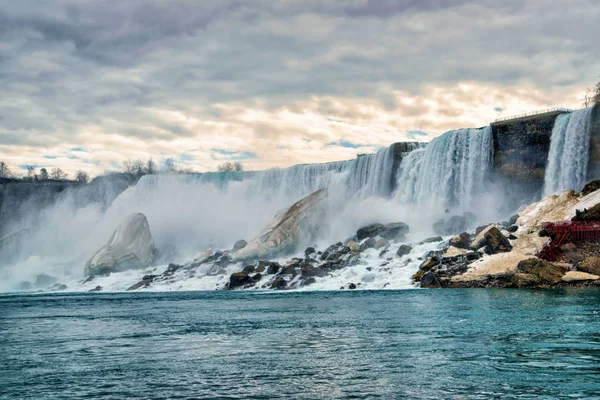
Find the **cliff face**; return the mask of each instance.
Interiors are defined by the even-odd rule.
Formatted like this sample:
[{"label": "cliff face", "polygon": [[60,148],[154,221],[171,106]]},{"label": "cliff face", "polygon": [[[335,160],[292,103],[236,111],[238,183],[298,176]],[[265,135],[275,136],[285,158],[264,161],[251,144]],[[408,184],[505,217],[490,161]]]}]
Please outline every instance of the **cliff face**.
[{"label": "cliff face", "polygon": [[85,185],[70,181],[27,182],[7,179],[0,181],[0,237],[20,229],[27,228],[36,222],[44,209],[62,200],[69,199],[77,207],[82,207],[94,202],[99,202],[107,206],[132,183],[125,175],[115,174],[94,179],[91,183]]},{"label": "cliff face", "polygon": [[600,178],[600,104],[596,104],[592,112],[592,118],[591,123],[592,125],[590,139],[590,144],[588,168],[588,180],[591,180]]},{"label": "cliff face", "polygon": [[511,206],[519,200],[526,199],[532,199],[540,194],[543,186],[545,171],[553,127],[556,117],[561,113],[551,113],[515,120],[510,120],[492,124],[494,155],[494,174],[493,178],[500,187],[507,188],[506,193],[514,193],[513,199],[509,199]]}]

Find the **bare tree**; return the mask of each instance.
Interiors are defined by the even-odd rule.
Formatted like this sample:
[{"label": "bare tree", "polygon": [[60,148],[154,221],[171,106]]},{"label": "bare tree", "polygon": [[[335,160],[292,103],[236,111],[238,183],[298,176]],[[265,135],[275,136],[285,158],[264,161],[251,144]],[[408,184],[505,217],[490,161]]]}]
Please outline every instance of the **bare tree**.
[{"label": "bare tree", "polygon": [[89,176],[86,172],[82,170],[78,170],[76,173],[75,180],[80,183],[88,183],[89,179]]},{"label": "bare tree", "polygon": [[40,171],[39,179],[42,181],[46,181],[49,179],[49,175],[47,169],[45,168],[41,168]]},{"label": "bare tree", "polygon": [[156,167],[155,163],[151,157],[146,163],[146,173],[151,175],[156,173]]},{"label": "bare tree", "polygon": [[31,165],[28,165],[25,167],[27,171],[27,180],[34,181],[37,177],[35,173],[35,166]]},{"label": "bare tree", "polygon": [[12,176],[12,174],[11,170],[7,164],[3,161],[0,161],[0,178],[8,178]]},{"label": "bare tree", "polygon": [[164,172],[172,173],[176,172],[177,168],[177,165],[175,159],[171,157],[168,157],[162,161],[163,167]]},{"label": "bare tree", "polygon": [[217,169],[218,172],[238,172],[243,171],[243,165],[239,162],[227,162],[218,166]]},{"label": "bare tree", "polygon": [[62,169],[58,168],[53,168],[50,174],[51,179],[56,180],[63,180],[67,179],[68,175]]}]

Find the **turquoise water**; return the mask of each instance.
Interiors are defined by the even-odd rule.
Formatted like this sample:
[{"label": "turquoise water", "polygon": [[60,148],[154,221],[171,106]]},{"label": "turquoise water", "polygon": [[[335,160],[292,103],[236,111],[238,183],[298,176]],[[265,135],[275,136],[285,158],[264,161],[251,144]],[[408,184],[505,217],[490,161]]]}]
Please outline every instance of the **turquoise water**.
[{"label": "turquoise water", "polygon": [[408,290],[404,291],[288,293],[208,292],[5,295],[0,296],[0,398],[32,399],[85,398],[185,399],[189,398],[252,399],[277,398],[355,398],[479,399],[500,398],[600,398],[600,291],[594,290]]}]

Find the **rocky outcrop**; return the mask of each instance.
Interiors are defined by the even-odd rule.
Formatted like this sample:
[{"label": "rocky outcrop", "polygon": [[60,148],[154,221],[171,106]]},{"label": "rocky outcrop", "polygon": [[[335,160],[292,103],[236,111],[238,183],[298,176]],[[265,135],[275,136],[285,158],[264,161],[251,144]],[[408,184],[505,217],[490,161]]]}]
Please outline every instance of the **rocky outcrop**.
[{"label": "rocky outcrop", "polygon": [[142,213],[137,213],[129,216],[122,222],[112,235],[107,244],[103,247],[86,263],[84,272],[86,276],[95,275],[102,275],[134,269],[141,269],[152,265],[156,258],[157,253],[147,219]]},{"label": "rocky outcrop", "polygon": [[512,246],[509,241],[501,232],[496,226],[492,225],[482,230],[479,234],[478,234],[470,245],[471,250],[477,250],[483,247],[488,247],[491,251],[492,255],[501,252],[507,252],[511,250]]},{"label": "rocky outcrop", "polygon": [[300,245],[301,240],[310,237],[313,232],[316,228],[324,210],[322,206],[327,196],[327,190],[321,189],[297,202],[283,212],[278,214],[273,220],[257,237],[252,240],[235,254],[235,260],[239,260],[262,259],[271,257],[275,255],[293,251]]}]

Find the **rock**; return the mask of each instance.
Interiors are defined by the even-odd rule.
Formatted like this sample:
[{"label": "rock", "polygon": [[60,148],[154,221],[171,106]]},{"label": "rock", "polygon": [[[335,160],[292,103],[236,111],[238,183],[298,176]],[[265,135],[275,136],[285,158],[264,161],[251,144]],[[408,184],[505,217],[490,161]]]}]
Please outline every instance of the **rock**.
[{"label": "rock", "polygon": [[250,274],[255,272],[256,271],[256,267],[253,265],[249,265],[245,267],[244,267],[242,271],[242,273],[246,274]]},{"label": "rock", "polygon": [[567,271],[567,269],[563,266],[555,264],[535,258],[532,258],[521,261],[517,266],[517,271],[520,272],[537,276],[539,278],[544,282],[552,284],[559,283]]},{"label": "rock", "polygon": [[173,263],[169,264],[167,269],[164,273],[164,275],[172,275],[180,269],[182,268],[182,266],[177,264],[176,264]]},{"label": "rock", "polygon": [[577,271],[569,271],[560,279],[565,282],[589,281],[594,281],[600,279],[600,276],[583,272]]},{"label": "rock", "polygon": [[440,236],[434,236],[436,237],[431,237],[426,239],[421,242],[421,244],[426,244],[439,242],[443,240],[444,239]]},{"label": "rock", "polygon": [[283,289],[287,287],[287,283],[288,283],[283,277],[279,276],[280,277],[276,277],[271,284],[271,289]]},{"label": "rock", "polygon": [[304,279],[300,282],[300,286],[303,287],[308,286],[312,284],[316,283],[316,279],[314,277],[310,277],[306,279]]},{"label": "rock", "polygon": [[425,273],[426,272],[422,270],[418,270],[412,277],[413,281],[416,282],[420,282],[420,281],[422,277]]},{"label": "rock", "polygon": [[353,290],[357,289],[357,287],[354,283],[350,283],[348,287],[348,289]]},{"label": "rock", "polygon": [[281,274],[288,275],[292,275],[294,278],[297,274],[297,271],[294,265],[288,265],[281,270]]},{"label": "rock", "polygon": [[256,272],[261,273],[265,272],[266,267],[262,265],[258,265],[260,266],[256,267]]},{"label": "rock", "polygon": [[467,211],[461,215],[456,215],[438,220],[433,226],[435,232],[440,235],[447,235],[456,234],[457,232],[461,232],[466,231],[469,227],[473,225],[476,220],[476,216],[471,213]]},{"label": "rock", "polygon": [[385,239],[381,239],[377,240],[374,246],[375,249],[378,250],[388,245],[390,243]]},{"label": "rock", "polygon": [[363,227],[358,230],[356,235],[359,242],[360,241],[361,241],[368,238],[372,238],[378,235],[378,233],[383,227],[383,225],[378,223],[374,223],[376,224],[371,224]]},{"label": "rock", "polygon": [[381,238],[388,240],[396,240],[401,237],[410,232],[409,226],[407,224],[400,222],[385,224],[381,230],[378,233]]},{"label": "rock", "polygon": [[501,252],[507,252],[511,250],[512,246],[508,240],[500,231],[496,226],[492,225],[486,228],[479,233],[473,241],[469,247],[473,250],[477,250],[485,246],[489,246],[493,253],[494,254]]},{"label": "rock", "polygon": [[594,192],[600,189],[600,180],[594,180],[585,184],[585,185],[581,193],[584,197],[585,196]]},{"label": "rock", "polygon": [[514,286],[519,288],[530,287],[536,287],[541,283],[540,278],[536,275],[524,273],[516,273],[512,276],[511,281]]},{"label": "rock", "polygon": [[217,265],[221,267],[221,268],[225,268],[232,262],[232,258],[227,254],[224,254],[224,255],[220,257],[217,263]]},{"label": "rock", "polygon": [[243,272],[238,272],[240,273],[234,273],[230,276],[229,289],[234,289],[241,286],[251,283],[251,279],[249,275],[248,274]]},{"label": "rock", "polygon": [[440,288],[442,287],[437,277],[434,273],[430,272],[427,272],[422,275],[420,282],[422,288]]},{"label": "rock", "polygon": [[577,266],[577,270],[578,270],[592,274],[596,275],[600,275],[600,257],[595,256],[593,257],[589,257],[584,260]]},{"label": "rock", "polygon": [[589,209],[585,209],[581,211],[576,209],[576,216],[572,218],[572,221],[600,221],[600,203],[599,203]]},{"label": "rock", "polygon": [[103,290],[104,289],[100,286],[96,286],[96,287],[88,291],[91,292],[99,292]]},{"label": "rock", "polygon": [[361,244],[360,248],[360,252],[362,252],[368,249],[373,248],[374,248],[377,242],[378,241],[374,238],[370,238]]},{"label": "rock", "polygon": [[50,288],[50,290],[55,291],[62,291],[67,290],[67,286],[64,284],[57,284],[59,283],[55,284]]},{"label": "rock", "polygon": [[132,291],[137,290],[141,288],[146,288],[150,286],[150,285],[157,276],[158,275],[147,275],[143,277],[141,281],[131,286],[126,290],[128,291]]},{"label": "rock", "polygon": [[345,245],[353,252],[360,252],[360,244],[354,241],[355,240],[351,240]]},{"label": "rock", "polygon": [[512,234],[510,234],[507,238],[510,240],[514,240],[518,239],[518,237]]},{"label": "rock", "polygon": [[324,204],[327,197],[327,189],[321,189],[295,203],[283,212],[277,214],[268,226],[264,228],[258,236],[250,241],[247,246],[240,250],[235,255],[235,260],[242,260],[268,258],[275,255],[295,250],[299,244],[301,239],[307,239],[313,234],[318,231],[318,227],[322,222],[322,216],[325,211]]},{"label": "rock", "polygon": [[84,272],[86,276],[95,275],[103,275],[115,272],[120,272],[133,269],[142,269],[152,265],[156,258],[157,250],[156,250],[147,219],[142,213],[137,213],[129,216],[122,222],[113,234],[106,245],[99,250],[86,264]]},{"label": "rock", "polygon": [[311,254],[316,254],[316,250],[312,247],[309,247],[305,250],[304,255],[305,253],[305,257],[309,258]]},{"label": "rock", "polygon": [[469,235],[465,232],[464,232],[460,234],[456,236],[455,236],[449,240],[449,245],[457,248],[464,249],[468,249],[470,248],[470,244]]},{"label": "rock", "polygon": [[240,240],[236,242],[233,247],[232,252],[234,252],[234,253],[246,247],[248,243],[248,242],[244,240]]},{"label": "rock", "polygon": [[413,249],[411,246],[407,245],[401,245],[398,250],[397,249],[396,255],[400,257],[407,255],[411,253]]},{"label": "rock", "polygon": [[509,222],[510,225],[512,225],[516,224],[517,220],[518,220],[519,216],[520,215],[516,214],[512,216],[511,216],[508,222]]},{"label": "rock", "polygon": [[37,275],[36,279],[34,283],[34,287],[39,288],[45,288],[56,283],[56,278],[50,276],[42,273],[42,274]]},{"label": "rock", "polygon": [[262,278],[263,277],[261,273],[256,273],[254,276],[250,277],[250,281],[253,283],[255,283],[259,282]]},{"label": "rock", "polygon": [[327,276],[327,272],[313,266],[308,265],[301,268],[301,276],[302,278],[315,277],[322,277]]},{"label": "rock", "polygon": [[419,267],[419,269],[426,272],[430,270],[434,267],[440,264],[440,259],[435,256],[431,256],[433,257],[428,257]]},{"label": "rock", "polygon": [[393,240],[409,232],[409,226],[401,222],[397,222],[384,225],[377,223],[368,225],[361,228],[357,231],[356,235],[358,242],[368,238],[373,238],[379,236],[384,239],[389,240]]},{"label": "rock", "polygon": [[518,231],[519,227],[516,225],[512,225],[507,228],[507,230],[508,232],[513,233]]},{"label": "rock", "polygon": [[266,273],[272,275],[277,273],[280,269],[281,268],[280,264],[276,263],[271,263],[268,268]]}]

